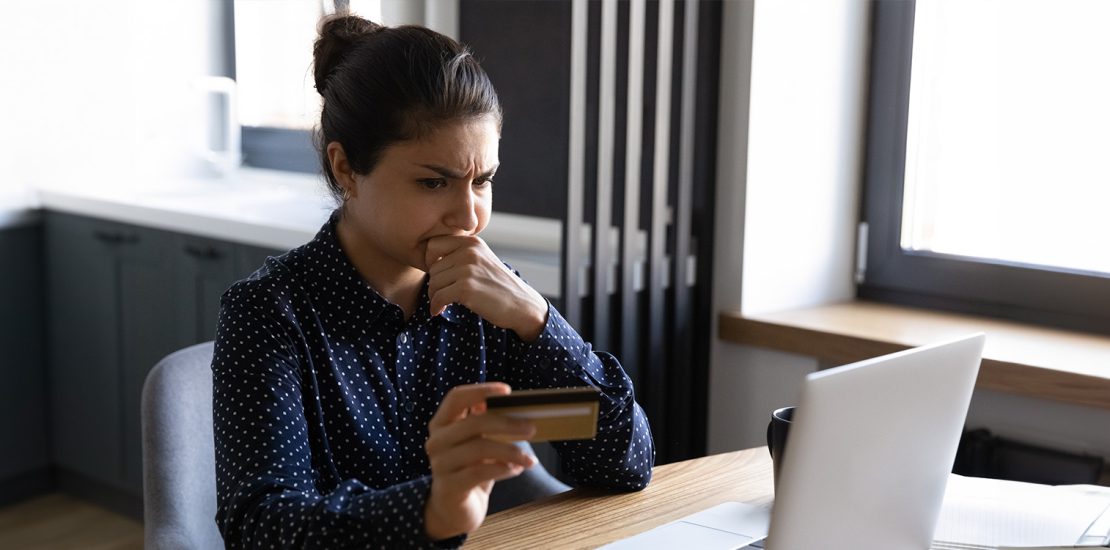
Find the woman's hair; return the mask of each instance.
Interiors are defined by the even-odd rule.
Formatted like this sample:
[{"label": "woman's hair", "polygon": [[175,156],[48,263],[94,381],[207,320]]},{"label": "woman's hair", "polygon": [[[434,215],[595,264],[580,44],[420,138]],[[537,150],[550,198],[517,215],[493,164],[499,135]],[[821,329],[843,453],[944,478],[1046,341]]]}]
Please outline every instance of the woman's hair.
[{"label": "woman's hair", "polygon": [[319,126],[314,137],[328,185],[334,195],[339,198],[343,192],[332,172],[326,146],[333,141],[340,143],[354,172],[365,175],[373,169],[385,148],[398,142],[421,138],[445,122],[492,116],[501,124],[501,107],[496,93],[487,75],[467,48],[450,38],[425,28],[416,26],[386,27],[354,15],[343,14],[322,19],[314,49],[314,75],[316,89],[324,99]]}]

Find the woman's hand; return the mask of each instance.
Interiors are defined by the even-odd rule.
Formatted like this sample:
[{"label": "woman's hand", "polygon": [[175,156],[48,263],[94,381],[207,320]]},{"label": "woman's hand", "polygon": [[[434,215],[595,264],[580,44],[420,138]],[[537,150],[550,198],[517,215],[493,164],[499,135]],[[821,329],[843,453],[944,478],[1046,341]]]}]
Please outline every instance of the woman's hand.
[{"label": "woman's hand", "polygon": [[497,326],[515,331],[523,341],[532,342],[539,336],[547,320],[547,302],[539,293],[507,269],[481,238],[474,236],[445,236],[428,239],[426,262],[428,266],[431,315],[439,315],[448,304],[455,303],[463,305]]},{"label": "woman's hand", "polygon": [[425,507],[425,530],[430,540],[441,540],[472,531],[482,524],[487,511],[489,494],[495,481],[511,478],[535,464],[535,459],[513,444],[489,439],[484,436],[495,436],[503,440],[523,440],[534,435],[535,429],[531,422],[484,414],[486,396],[510,394],[511,388],[502,382],[457,386],[448,392],[429,424],[429,437],[425,445],[432,471],[431,491]]}]

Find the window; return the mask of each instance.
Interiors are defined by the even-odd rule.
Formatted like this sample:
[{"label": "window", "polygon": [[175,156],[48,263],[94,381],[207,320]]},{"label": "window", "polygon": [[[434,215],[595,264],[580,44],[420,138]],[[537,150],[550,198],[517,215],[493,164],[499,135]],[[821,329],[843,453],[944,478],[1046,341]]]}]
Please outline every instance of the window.
[{"label": "window", "polygon": [[1086,330],[1110,332],[1110,217],[1103,213],[1110,200],[1110,73],[1102,69],[1110,39],[1104,28],[1110,21],[1110,4],[1096,0],[1066,0],[1050,3],[1028,0],[935,0],[915,2],[878,1],[875,6],[864,218],[869,230],[866,270],[859,291],[861,297],[987,314]]},{"label": "window", "polygon": [[337,6],[348,6],[352,12],[375,21],[382,21],[381,0],[233,0],[234,76],[237,83],[239,121],[242,126],[244,163],[254,166],[304,172],[317,172],[318,164],[310,133],[319,119],[320,97],[315,90],[312,69],[312,48],[319,19],[326,14],[334,13]]}]

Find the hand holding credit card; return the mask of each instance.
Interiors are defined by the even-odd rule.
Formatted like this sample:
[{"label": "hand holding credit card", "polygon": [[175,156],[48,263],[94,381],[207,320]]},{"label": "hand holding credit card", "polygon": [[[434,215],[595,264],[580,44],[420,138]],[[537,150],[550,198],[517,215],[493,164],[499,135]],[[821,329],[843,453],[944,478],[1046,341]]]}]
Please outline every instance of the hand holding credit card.
[{"label": "hand holding credit card", "polygon": [[508,395],[492,396],[486,399],[487,413],[528,420],[536,426],[536,432],[528,441],[534,442],[591,439],[596,436],[600,396],[599,390],[591,386],[580,387],[515,391]]}]

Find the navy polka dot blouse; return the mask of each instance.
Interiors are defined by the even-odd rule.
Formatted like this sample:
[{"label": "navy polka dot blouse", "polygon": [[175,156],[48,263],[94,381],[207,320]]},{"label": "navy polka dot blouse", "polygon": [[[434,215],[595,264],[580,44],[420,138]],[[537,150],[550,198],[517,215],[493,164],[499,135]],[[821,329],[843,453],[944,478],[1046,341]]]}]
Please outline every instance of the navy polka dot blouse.
[{"label": "navy polka dot blouse", "polygon": [[337,243],[334,214],[312,241],[268,262],[252,276],[229,287],[222,300],[212,368],[214,377],[214,418],[218,506],[216,520],[228,548],[266,548],[431,547],[460,545],[464,537],[437,542],[426,538],[422,519],[432,477],[424,446],[428,434],[427,425],[447,391],[456,385],[500,380],[517,389],[594,385],[603,392],[597,437],[593,440],[554,443],[563,468],[578,484],[622,490],[641,490],[649,481],[655,456],[648,422],[634,398],[632,383],[614,356],[592,350],[553,308],[538,340],[525,344],[511,331],[496,327],[460,305],[449,306],[442,315],[430,319],[426,285],[415,313],[406,321],[400,308],[378,295],[360,276]]}]

